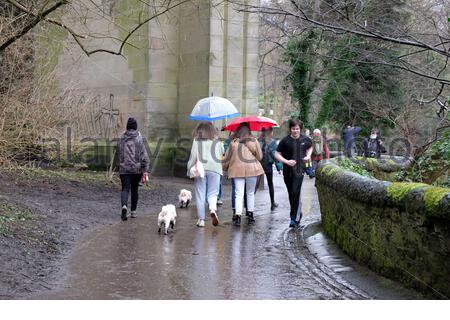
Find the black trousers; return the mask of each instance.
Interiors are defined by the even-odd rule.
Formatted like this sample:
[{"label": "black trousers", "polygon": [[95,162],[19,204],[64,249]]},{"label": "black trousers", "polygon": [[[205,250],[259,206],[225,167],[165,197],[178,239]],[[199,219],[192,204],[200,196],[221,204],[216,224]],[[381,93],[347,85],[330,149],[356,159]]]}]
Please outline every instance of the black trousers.
[{"label": "black trousers", "polygon": [[299,208],[300,196],[303,179],[303,174],[300,175],[295,172],[288,172],[284,171],[283,173],[284,181],[288,191],[289,196],[290,208],[290,214],[291,220],[300,221],[301,217],[301,211],[297,217],[297,213]]},{"label": "black trousers", "polygon": [[267,180],[269,191],[270,198],[271,202],[271,204],[274,204],[275,200],[274,199],[274,193],[273,176],[273,171],[269,172],[265,172],[265,173]]},{"label": "black trousers", "polygon": [[138,191],[139,183],[142,177],[142,174],[121,174],[120,176],[122,188],[121,195],[121,206],[128,205],[128,198],[131,189],[131,211],[135,211],[137,207],[138,197]]}]

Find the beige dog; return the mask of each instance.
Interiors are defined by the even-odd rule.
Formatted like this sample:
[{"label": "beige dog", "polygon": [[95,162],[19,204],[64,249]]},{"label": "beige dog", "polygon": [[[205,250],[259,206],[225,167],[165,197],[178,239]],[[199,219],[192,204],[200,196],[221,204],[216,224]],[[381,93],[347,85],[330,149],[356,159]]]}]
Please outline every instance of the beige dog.
[{"label": "beige dog", "polygon": [[184,205],[187,208],[189,204],[192,199],[192,196],[191,191],[185,189],[181,189],[178,198],[179,198],[180,208],[183,208]]},{"label": "beige dog", "polygon": [[176,215],[177,217],[175,205],[170,204],[169,205],[163,206],[161,211],[158,216],[158,228],[159,226],[158,233],[162,232],[161,231],[162,226],[164,223],[164,234],[166,234],[167,235],[169,227],[170,226],[173,230],[176,223]]}]

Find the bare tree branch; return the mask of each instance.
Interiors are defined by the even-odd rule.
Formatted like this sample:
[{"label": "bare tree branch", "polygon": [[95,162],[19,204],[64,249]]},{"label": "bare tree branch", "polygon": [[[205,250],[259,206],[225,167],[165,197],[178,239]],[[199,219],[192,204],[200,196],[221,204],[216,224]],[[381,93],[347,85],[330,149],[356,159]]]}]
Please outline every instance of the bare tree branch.
[{"label": "bare tree branch", "polygon": [[[52,6],[46,10],[42,12],[39,12],[31,22],[23,27],[21,30],[17,31],[14,35],[10,37],[1,44],[0,45],[0,52],[4,50],[13,43],[20,38],[26,34],[34,27],[38,24],[45,19],[45,17],[56,10],[60,7],[67,4],[69,0],[62,0],[57,2]],[[10,0],[5,0],[11,3]],[[43,6],[44,10],[45,6]]]},{"label": "bare tree branch", "polygon": [[78,40],[77,42],[80,46],[83,51],[88,56],[97,53],[101,52],[108,53],[114,55],[122,55],[122,52],[130,37],[143,26],[152,20],[168,12],[173,9],[192,0],[185,0],[177,3],[171,6],[171,2],[170,0],[164,10],[155,14],[141,22],[132,29],[123,40],[118,51],[114,51],[106,49],[96,49],[89,52]]}]

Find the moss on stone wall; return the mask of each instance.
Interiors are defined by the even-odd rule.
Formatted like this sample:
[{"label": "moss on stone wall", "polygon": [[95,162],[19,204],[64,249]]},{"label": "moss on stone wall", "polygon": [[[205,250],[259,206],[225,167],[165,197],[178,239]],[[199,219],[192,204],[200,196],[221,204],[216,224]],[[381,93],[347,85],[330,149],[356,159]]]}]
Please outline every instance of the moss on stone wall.
[{"label": "moss on stone wall", "polygon": [[340,168],[335,166],[329,165],[325,165],[322,170],[323,170],[323,174],[324,174],[328,176],[332,176],[338,174],[340,170]]},{"label": "moss on stone wall", "polygon": [[[375,207],[346,197],[332,188],[317,181],[317,186],[322,217],[322,224],[325,231],[343,250],[347,254],[359,262],[384,275],[402,282],[411,287],[438,298],[450,295],[450,263],[449,241],[450,235],[450,229],[444,220],[432,221],[423,214],[393,207]],[[433,231],[428,230],[432,227]]]},{"label": "moss on stone wall", "polygon": [[[434,213],[439,206],[441,202],[444,197],[450,197],[450,188],[430,187],[429,187],[424,190],[424,195],[425,207],[428,213]],[[445,213],[449,216],[450,216],[449,212]]]},{"label": "moss on stone wall", "polygon": [[316,174],[316,183],[322,217],[322,224],[325,231],[348,255],[379,273],[400,281],[411,287],[438,298],[450,297],[450,205],[450,189],[433,187],[422,183],[392,183],[364,177],[338,167],[331,161],[325,164],[320,164]]},{"label": "moss on stone wall", "polygon": [[421,183],[403,183],[396,182],[398,183],[393,183],[387,187],[387,193],[391,200],[398,201],[403,201],[411,191],[419,188],[423,188],[428,186],[428,185]]}]

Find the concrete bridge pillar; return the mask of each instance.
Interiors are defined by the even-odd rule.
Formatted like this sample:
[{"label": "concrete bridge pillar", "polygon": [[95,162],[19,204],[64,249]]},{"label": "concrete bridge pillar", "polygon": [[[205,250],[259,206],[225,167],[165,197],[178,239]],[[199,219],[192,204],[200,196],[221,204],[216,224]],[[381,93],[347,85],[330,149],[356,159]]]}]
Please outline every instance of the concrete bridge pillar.
[{"label": "concrete bridge pillar", "polygon": [[[121,56],[102,52],[87,56],[67,34],[60,34],[59,39],[65,39],[64,46],[53,49],[60,90],[70,90],[75,94],[76,127],[80,136],[111,138],[118,137],[125,128],[127,117],[132,116],[137,118],[141,132],[152,142],[163,136],[167,141],[173,141],[179,137],[188,137],[197,123],[187,119],[196,101],[211,94],[228,98],[232,101],[243,115],[258,113],[258,33],[259,23],[257,15],[235,11],[235,5],[220,0],[187,2],[145,24],[128,39]],[[101,48],[117,51],[119,47],[117,39],[124,39],[136,25],[155,14],[154,8],[139,0],[100,0],[90,1],[76,2],[84,8],[91,7],[93,13],[103,7],[102,16],[92,14],[81,24],[78,16],[64,16],[65,20],[88,31],[103,36],[84,43],[88,49]],[[242,4],[255,3],[259,0],[242,0]],[[218,128],[225,123],[217,123]]]}]

